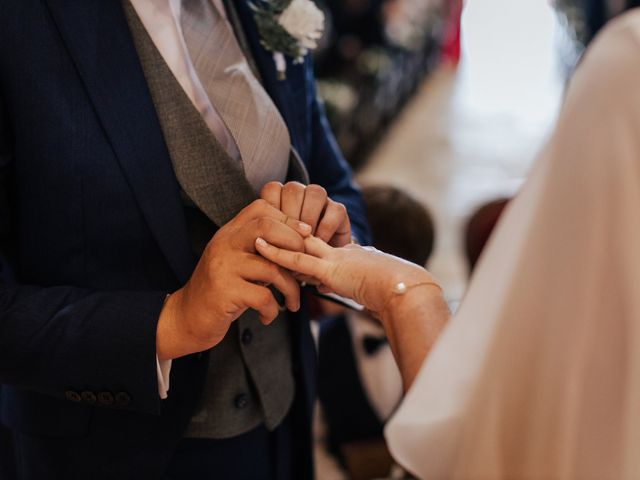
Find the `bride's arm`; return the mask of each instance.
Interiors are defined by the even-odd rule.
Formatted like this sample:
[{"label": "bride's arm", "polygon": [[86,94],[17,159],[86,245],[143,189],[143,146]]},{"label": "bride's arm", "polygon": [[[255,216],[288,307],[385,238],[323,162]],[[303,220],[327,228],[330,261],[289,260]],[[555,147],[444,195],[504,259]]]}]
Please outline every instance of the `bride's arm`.
[{"label": "bride's arm", "polygon": [[422,284],[408,290],[404,295],[392,297],[388,308],[384,310],[379,317],[384,327],[395,358],[401,372],[405,392],[410,388],[426,357],[445,325],[450,315],[447,305],[440,290],[431,284]]},{"label": "bride's arm", "polygon": [[[351,298],[363,305],[375,317],[380,320],[386,330],[389,342],[401,372],[405,391],[410,387],[425,358],[449,317],[449,312],[441,290],[434,279],[424,268],[372,248],[353,245],[341,248],[333,248],[315,237],[305,239],[306,254],[283,250],[268,244],[261,239],[256,240],[256,248],[261,255],[286,269],[317,279],[323,289]],[[403,294],[397,287],[401,282],[406,287]]]}]

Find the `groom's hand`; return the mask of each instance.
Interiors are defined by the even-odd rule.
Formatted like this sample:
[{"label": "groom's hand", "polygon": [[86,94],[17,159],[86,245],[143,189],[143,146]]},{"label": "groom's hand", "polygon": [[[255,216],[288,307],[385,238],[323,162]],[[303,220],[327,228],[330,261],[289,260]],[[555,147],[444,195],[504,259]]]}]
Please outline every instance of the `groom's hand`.
[{"label": "groom's hand", "polygon": [[168,297],[160,316],[157,329],[157,353],[160,360],[170,359],[205,350],[214,346],[223,339],[233,321],[250,308],[257,310],[264,325],[271,322],[278,316],[279,306],[268,287],[272,285],[284,295],[286,307],[294,312],[299,309],[299,286],[290,273],[256,254],[255,239],[261,237],[278,246],[295,251],[304,251],[303,237],[311,233],[310,227],[272,207],[265,200],[257,200],[242,211],[216,233],[207,246],[191,277],[185,286]]},{"label": "groom's hand", "polygon": [[291,182],[284,184],[277,182],[270,182],[261,190],[261,198],[265,200],[276,209],[280,210],[287,216],[301,221],[311,226],[313,235],[335,247],[341,247],[351,242],[351,232],[350,223],[346,208],[343,204],[334,201],[329,198],[325,189],[318,185],[313,184],[306,186],[297,182]]}]

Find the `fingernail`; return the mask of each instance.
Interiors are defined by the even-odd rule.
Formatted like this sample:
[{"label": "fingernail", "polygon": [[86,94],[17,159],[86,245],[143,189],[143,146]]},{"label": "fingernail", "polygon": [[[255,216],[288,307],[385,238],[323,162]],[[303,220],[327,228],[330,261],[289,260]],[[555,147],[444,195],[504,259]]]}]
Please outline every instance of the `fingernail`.
[{"label": "fingernail", "polygon": [[259,237],[257,237],[255,244],[261,247],[266,247],[268,246],[267,242],[263,239]]},{"label": "fingernail", "polygon": [[293,312],[297,312],[300,308],[300,305],[299,300],[298,302],[294,302],[288,306],[289,311]]},{"label": "fingernail", "polygon": [[298,222],[298,226],[302,231],[309,232],[312,230],[312,227],[309,225],[303,222]]}]

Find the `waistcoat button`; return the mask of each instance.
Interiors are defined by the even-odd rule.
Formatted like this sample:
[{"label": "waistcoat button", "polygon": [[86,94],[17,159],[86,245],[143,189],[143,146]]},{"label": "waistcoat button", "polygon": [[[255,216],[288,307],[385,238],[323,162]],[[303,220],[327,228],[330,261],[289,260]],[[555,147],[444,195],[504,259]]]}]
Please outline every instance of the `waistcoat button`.
[{"label": "waistcoat button", "polygon": [[234,403],[236,408],[239,409],[243,409],[249,406],[249,398],[247,394],[240,394],[235,397]]},{"label": "waistcoat button", "polygon": [[246,346],[250,345],[253,339],[253,334],[251,330],[247,328],[243,331],[242,336],[242,343]]}]

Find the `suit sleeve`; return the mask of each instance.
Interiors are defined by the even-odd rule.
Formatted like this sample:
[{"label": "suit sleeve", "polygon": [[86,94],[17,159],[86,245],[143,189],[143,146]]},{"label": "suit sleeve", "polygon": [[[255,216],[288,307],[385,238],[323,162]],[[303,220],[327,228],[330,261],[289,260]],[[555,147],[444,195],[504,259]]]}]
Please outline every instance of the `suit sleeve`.
[{"label": "suit sleeve", "polygon": [[350,168],[343,156],[328,123],[323,105],[317,95],[312,63],[309,59],[305,64],[307,81],[312,86],[312,140],[310,160],[308,165],[311,181],[323,186],[327,191],[330,198],[345,205],[349,214],[353,236],[362,244],[370,244],[371,240],[364,205],[358,188],[354,185]]},{"label": "suit sleeve", "polygon": [[2,97],[0,97],[0,283],[7,283],[13,281],[13,275],[9,267],[6,255],[10,247],[10,239],[9,234],[11,229],[10,225],[12,220],[9,203],[9,178],[13,160],[12,149],[9,141],[10,137],[9,123],[7,120]]},{"label": "suit sleeve", "polygon": [[11,183],[13,163],[11,131],[4,106],[0,98],[0,383],[31,390],[72,401],[82,402],[73,392],[113,392],[115,399],[112,407],[159,414],[160,404],[156,374],[156,356],[155,341],[157,321],[167,292],[98,292],[70,286],[42,287],[16,284],[10,268],[10,259],[15,257],[11,195]]}]

